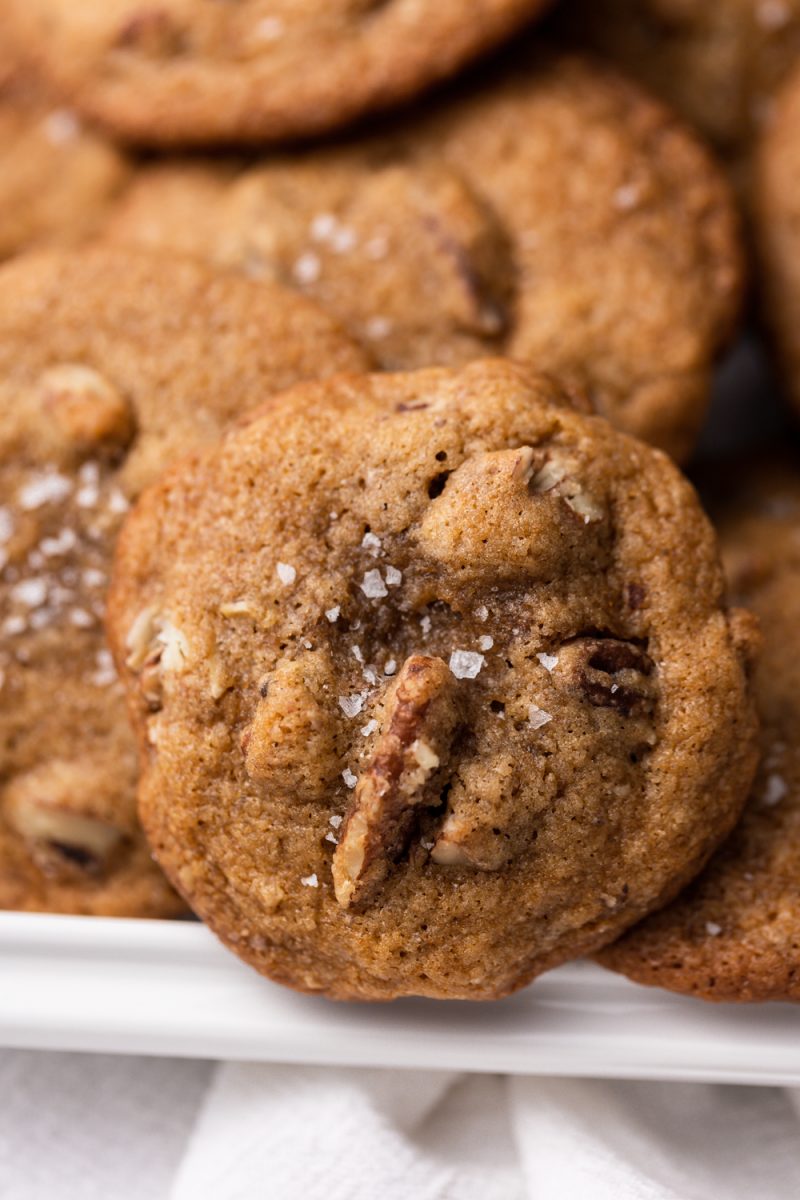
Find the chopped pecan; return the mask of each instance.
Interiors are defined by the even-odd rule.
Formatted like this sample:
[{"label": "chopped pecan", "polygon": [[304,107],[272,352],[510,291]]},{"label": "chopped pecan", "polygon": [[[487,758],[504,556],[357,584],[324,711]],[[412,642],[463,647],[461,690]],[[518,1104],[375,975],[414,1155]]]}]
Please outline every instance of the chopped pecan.
[{"label": "chopped pecan", "polygon": [[82,795],[80,788],[91,785],[91,768],[84,768],[82,764],[64,763],[58,761],[30,771],[11,780],[3,793],[3,810],[10,827],[30,844],[33,857],[42,870],[49,874],[61,873],[77,868],[82,872],[96,874],[103,870],[115,850],[125,838],[125,832],[92,812],[92,795]]},{"label": "chopped pecan", "polygon": [[337,774],[339,765],[335,750],[335,723],[327,708],[316,697],[324,694],[323,686],[328,677],[329,667],[322,655],[306,654],[301,659],[281,662],[270,675],[261,681],[259,701],[252,721],[243,732],[241,739],[247,773],[254,780],[270,784],[301,799],[324,794],[325,786]]},{"label": "chopped pecan", "polygon": [[526,481],[530,490],[536,494],[556,493],[570,509],[586,524],[599,522],[605,517],[605,510],[581,480],[581,466],[577,459],[558,448],[550,448],[545,454],[542,463],[537,467],[533,459],[528,464]]},{"label": "chopped pecan", "polygon": [[127,445],[133,436],[134,426],[132,410],[127,400],[112,383],[93,368],[79,364],[63,364],[47,369],[39,379],[38,388],[42,406],[71,444],[94,448],[103,445],[121,448]]},{"label": "chopped pecan", "polygon": [[593,706],[612,708],[626,716],[652,713],[655,706],[657,691],[654,675],[655,667],[653,661],[637,643],[610,637],[587,637],[577,639],[561,647],[559,651],[559,674]]},{"label": "chopped pecan", "polygon": [[133,671],[138,672],[140,689],[151,710],[155,711],[160,707],[163,688],[163,673],[168,672],[181,672],[189,660],[189,646],[186,637],[167,615],[163,614],[153,605],[140,612],[130,627],[126,641],[127,656],[126,665]]},{"label": "chopped pecan", "polygon": [[343,828],[342,836],[333,858],[333,877],[336,897],[342,908],[369,903],[387,874],[393,859],[403,850],[411,834],[414,817],[421,806],[438,804],[440,781],[460,717],[456,693],[457,683],[444,660],[415,654],[405,661],[388,695],[383,726],[373,752],[356,786],[353,808]]}]

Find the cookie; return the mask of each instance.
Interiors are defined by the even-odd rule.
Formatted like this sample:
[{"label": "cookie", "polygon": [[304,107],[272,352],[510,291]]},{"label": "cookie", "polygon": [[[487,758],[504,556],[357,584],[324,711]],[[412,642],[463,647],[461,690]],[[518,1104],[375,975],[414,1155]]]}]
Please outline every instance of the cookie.
[{"label": "cookie", "polygon": [[731,1001],[800,1000],[800,668],[795,647],[800,619],[800,464],[771,461],[754,470],[737,470],[734,491],[728,471],[728,496],[720,511],[721,540],[732,593],[760,616],[765,644],[753,683],[761,722],[761,763],[750,799],[734,832],[697,881],[672,904],[602,953],[600,962],[642,983],[653,984],[706,999]]},{"label": "cookie", "polygon": [[797,172],[800,168],[800,72],[795,72],[780,96],[772,126],[761,143],[756,158],[754,208],[754,225],[760,261],[759,280],[765,318],[772,334],[787,395],[796,410],[800,409],[800,335],[797,330],[800,319],[800,203],[796,197]]},{"label": "cookie", "polygon": [[127,181],[130,169],[123,155],[97,134],[86,129],[74,112],[61,106],[0,47],[0,260],[35,245],[53,244],[72,245],[95,233],[107,217],[108,209]]},{"label": "cookie", "polygon": [[295,0],[241,0],[233,6],[205,0],[162,0],[155,6],[136,0],[83,0],[78,7],[69,0],[7,0],[5,18],[48,75],[80,110],[108,126],[121,138],[152,145],[272,141],[325,132],[368,112],[398,103],[451,74],[470,59],[500,42],[545,7],[546,0],[472,0],[467,20],[460,0],[314,0],[299,5]]},{"label": "cookie", "polygon": [[513,74],[507,71],[477,92],[439,106],[431,115],[343,146],[270,159],[254,166],[177,164],[142,173],[111,223],[109,238],[210,257],[259,277],[290,281],[335,313],[388,370],[461,363],[500,352],[574,379],[611,421],[685,459],[693,446],[706,410],[711,363],[734,325],[742,283],[737,220],[726,185],[704,151],[664,110],[618,76],[575,59],[543,60],[527,55]]},{"label": "cookie", "polygon": [[749,151],[753,137],[769,117],[773,94],[800,55],[800,0],[631,0],[571,0],[557,9],[554,20],[559,34],[570,41],[597,49],[663,98],[727,154],[736,157]]},{"label": "cookie", "polygon": [[0,907],[118,915],[165,916],[183,908],[153,864],[135,817],[136,757],[121,692],[102,629],[107,579],[116,533],[133,497],[172,459],[217,436],[224,423],[295,380],[364,365],[363,357],[311,302],[279,289],[216,273],[201,264],[173,262],[130,253],[94,250],[19,257],[0,270]]},{"label": "cookie", "polygon": [[502,359],[464,367],[344,379],[298,387],[144,495],[120,539],[109,608],[111,638],[140,737],[143,772],[139,810],[158,861],[195,910],[236,953],[275,981],[338,998],[387,999],[404,994],[485,999],[509,993],[549,967],[606,942],[694,874],[737,816],[755,768],[754,726],[743,664],[751,649],[747,623],[725,611],[714,537],[691,488],[664,455],[569,407],[555,383]]}]

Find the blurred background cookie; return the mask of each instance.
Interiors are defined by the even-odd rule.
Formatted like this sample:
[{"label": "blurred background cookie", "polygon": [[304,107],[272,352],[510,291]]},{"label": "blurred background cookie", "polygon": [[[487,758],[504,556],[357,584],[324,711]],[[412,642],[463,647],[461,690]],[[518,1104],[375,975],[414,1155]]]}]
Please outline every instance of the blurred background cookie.
[{"label": "blurred background cookie", "polygon": [[145,494],[120,539],[109,609],[110,637],[130,698],[142,750],[141,815],[158,860],[198,914],[245,960],[281,983],[339,998],[384,999],[406,994],[484,999],[505,995],[554,965],[604,943],[691,878],[736,819],[755,770],[755,726],[743,665],[752,650],[749,622],[725,609],[714,537],[693,491],[666,456],[571,408],[553,382],[501,359],[465,367],[332,380],[296,388]]},{"label": "blurred background cookie", "polygon": [[760,617],[765,643],[753,678],[761,725],[761,763],[751,798],[733,834],[696,882],[671,905],[602,953],[599,961],[639,982],[653,984],[707,999],[735,1001],[800,1000],[800,702],[800,658],[796,645],[800,623],[800,458],[766,459],[755,467],[739,466],[719,477],[717,494],[709,494],[720,531],[726,569],[735,602],[745,604]]},{"label": "blurred background cookie", "polygon": [[17,258],[0,273],[0,907],[119,915],[168,916],[184,908],[152,862],[135,816],[136,751],[102,626],[110,559],[117,532],[134,496],[174,458],[217,436],[225,423],[295,380],[364,366],[364,357],[325,315],[303,297],[212,271],[204,265],[103,250]]},{"label": "blurred background cookie", "polygon": [[742,281],[738,223],[727,185],[707,153],[662,106],[612,71],[571,58],[543,58],[529,49],[520,60],[487,77],[480,87],[357,141],[266,159],[246,167],[230,162],[170,163],[142,172],[111,223],[109,237],[171,253],[183,251],[300,287],[340,318],[386,368],[458,363],[487,354],[504,353],[574,381],[613,423],[685,459],[693,447],[706,412],[712,365],[736,325]]},{"label": "blurred background cookie", "polygon": [[800,412],[800,197],[797,186],[800,175],[800,71],[795,70],[780,95],[772,124],[760,145],[756,161],[754,199],[754,222],[760,268],[759,275],[764,321],[771,334],[788,396],[796,410]]},{"label": "blurred background cookie", "polygon": [[576,0],[566,0],[557,9],[554,20],[561,36],[603,53],[661,97],[700,130],[726,155],[734,159],[748,151],[753,137],[769,117],[774,92],[800,54],[800,0]]},{"label": "blurred background cookie", "polygon": [[468,13],[460,0],[382,0],[239,0],[234,5],[213,0],[80,0],[5,0],[5,16],[19,41],[80,111],[103,123],[121,138],[155,146],[283,139],[330,130],[360,115],[408,99],[500,41],[546,7],[546,0],[471,0]]},{"label": "blurred background cookie", "polygon": [[127,179],[130,167],[124,156],[100,135],[87,129],[72,109],[62,106],[6,45],[0,46],[0,261],[32,245],[77,243],[97,231]]}]

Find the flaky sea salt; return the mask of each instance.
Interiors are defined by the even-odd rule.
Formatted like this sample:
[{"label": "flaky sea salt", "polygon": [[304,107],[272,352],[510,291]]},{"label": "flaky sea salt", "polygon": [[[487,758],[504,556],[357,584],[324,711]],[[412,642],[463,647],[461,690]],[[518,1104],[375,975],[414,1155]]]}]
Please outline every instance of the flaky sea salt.
[{"label": "flaky sea salt", "polygon": [[620,211],[629,211],[635,208],[641,202],[641,190],[637,184],[633,183],[629,183],[619,186],[614,193],[613,198],[614,206]]},{"label": "flaky sea salt", "polygon": [[395,586],[399,586],[402,582],[402,572],[393,566],[390,565],[385,568],[385,578],[387,585],[394,587]]},{"label": "flaky sea salt", "polygon": [[366,682],[372,686],[376,685],[378,681],[376,671],[370,666],[365,666],[362,672],[362,675]]},{"label": "flaky sea salt", "polygon": [[480,605],[475,610],[475,614],[476,618],[482,622],[485,622],[488,618],[489,614],[488,609],[485,605]]},{"label": "flaky sea salt", "polygon": [[432,624],[430,616],[425,615],[421,619],[420,623],[423,634],[427,636],[430,633]]},{"label": "flaky sea salt", "polygon": [[78,540],[74,530],[64,527],[57,536],[43,538],[39,545],[40,552],[47,557],[60,556],[66,554],[75,548]]},{"label": "flaky sea salt", "polygon": [[722,928],[719,924],[709,921],[705,923],[705,928],[708,935],[714,937],[718,936],[722,932]]},{"label": "flaky sea salt", "polygon": [[335,845],[338,845],[338,840],[335,835],[332,831],[328,831],[323,839]]},{"label": "flaky sea salt", "polygon": [[471,679],[476,677],[483,667],[485,660],[482,654],[463,650],[456,650],[451,653],[449,664],[450,670],[457,679]]},{"label": "flaky sea salt", "polygon": [[552,672],[558,664],[559,658],[554,655],[550,655],[545,652],[542,652],[535,655],[540,663],[548,672]]},{"label": "flaky sea salt", "polygon": [[360,714],[363,709],[366,697],[366,693],[355,693],[348,696],[339,696],[338,701],[339,705],[346,716],[351,719]]},{"label": "flaky sea salt", "polygon": [[788,787],[783,777],[774,773],[768,776],[762,797],[762,803],[769,807],[776,805],[787,795]]},{"label": "flaky sea salt", "polygon": [[395,659],[390,659],[386,661],[383,669],[385,675],[390,676],[394,675],[397,668],[397,664]]},{"label": "flaky sea salt", "polygon": [[48,589],[43,579],[26,579],[15,585],[10,592],[12,600],[31,608],[37,608],[46,601]]},{"label": "flaky sea salt", "polygon": [[278,562],[276,570],[279,578],[283,584],[288,586],[294,583],[296,579],[296,569],[288,563]]},{"label": "flaky sea salt", "polygon": [[334,829],[338,829],[341,825],[343,821],[343,816],[338,814],[333,814],[329,819],[329,823]]},{"label": "flaky sea salt", "polygon": [[338,620],[341,611],[339,605],[325,611],[325,615],[328,621],[333,624]]},{"label": "flaky sea salt", "polygon": [[369,531],[363,535],[361,544],[362,548],[369,550],[375,557],[380,553],[382,544],[379,538],[373,532]]},{"label": "flaky sea salt", "polygon": [[342,777],[346,785],[350,789],[355,788],[357,783],[357,776],[347,767],[342,772]]},{"label": "flaky sea salt", "polygon": [[371,599],[378,599],[383,598],[388,595],[388,590],[380,573],[376,568],[365,573],[364,577],[360,585],[361,589],[366,596]]},{"label": "flaky sea salt", "polygon": [[18,501],[21,508],[27,511],[36,509],[48,503],[56,503],[66,498],[72,490],[72,483],[68,478],[57,473],[52,472],[37,477],[31,480],[20,489],[18,496]]},{"label": "flaky sea salt", "polygon": [[69,616],[70,623],[77,628],[91,628],[96,624],[94,616],[82,608],[75,608],[70,611]]},{"label": "flaky sea salt", "polygon": [[368,721],[360,730],[361,734],[365,737],[370,736],[378,728],[378,724],[377,720],[373,718]]},{"label": "flaky sea salt", "polygon": [[306,252],[297,259],[293,268],[293,277],[299,285],[309,285],[319,280],[321,273],[321,262],[318,256],[311,252]]},{"label": "flaky sea salt", "polygon": [[366,336],[371,340],[378,341],[382,340],[389,336],[392,331],[392,322],[388,319],[382,316],[373,316],[366,322],[365,329]]},{"label": "flaky sea salt", "polygon": [[351,652],[354,657],[360,664],[364,663],[363,653],[359,645],[355,645],[351,646]]},{"label": "flaky sea salt", "polygon": [[324,242],[330,238],[336,229],[337,221],[335,215],[329,212],[323,212],[315,215],[311,222],[310,227],[311,237],[316,241]]},{"label": "flaky sea salt", "polygon": [[491,650],[494,645],[494,640],[492,636],[488,635],[482,635],[479,639],[478,643],[480,650],[485,652]]},{"label": "flaky sea salt", "polygon": [[529,722],[533,729],[541,728],[552,720],[552,715],[534,704],[530,704],[528,712]]},{"label": "flaky sea salt", "polygon": [[64,145],[73,141],[80,135],[80,123],[75,113],[67,109],[55,109],[45,117],[43,124],[46,137],[53,145]]},{"label": "flaky sea salt", "polygon": [[301,877],[300,881],[303,886],[313,888],[318,888],[318,879],[316,873],[312,873],[311,875],[305,877]]}]

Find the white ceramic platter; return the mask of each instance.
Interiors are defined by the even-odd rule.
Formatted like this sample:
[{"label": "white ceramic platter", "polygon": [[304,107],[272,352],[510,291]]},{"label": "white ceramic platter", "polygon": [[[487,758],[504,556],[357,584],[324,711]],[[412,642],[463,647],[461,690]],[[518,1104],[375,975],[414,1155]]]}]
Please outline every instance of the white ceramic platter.
[{"label": "white ceramic platter", "polygon": [[542,1075],[800,1085],[800,1008],[787,1005],[714,1006],[637,986],[584,962],[558,969],[507,1001],[483,1004],[410,1000],[383,1005],[338,1004],[289,992],[259,977],[229,954],[202,925],[188,922],[152,922],[0,913],[0,1045],[44,1049],[258,1060],[290,1063],[444,1069]]}]

